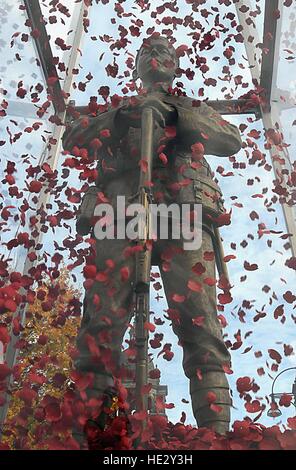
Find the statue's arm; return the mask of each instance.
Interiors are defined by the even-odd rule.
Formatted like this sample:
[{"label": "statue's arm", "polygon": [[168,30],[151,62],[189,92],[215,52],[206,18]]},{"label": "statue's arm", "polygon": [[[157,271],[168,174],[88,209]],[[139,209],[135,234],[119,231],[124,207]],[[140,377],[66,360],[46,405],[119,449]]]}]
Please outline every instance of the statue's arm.
[{"label": "statue's arm", "polygon": [[238,128],[227,121],[218,113],[213,108],[203,103],[198,107],[192,107],[178,106],[177,135],[180,140],[185,146],[190,148],[193,143],[200,142],[205,146],[205,154],[224,157],[232,155],[238,152],[242,146],[242,142]]},{"label": "statue's arm", "polygon": [[[89,116],[83,116],[69,124],[67,126],[62,138],[63,146],[64,150],[71,152],[74,146],[81,148],[85,148],[91,151],[91,144],[94,139],[99,138],[104,146],[112,146],[117,144],[127,131],[124,126],[117,126],[117,116],[120,108],[115,108],[102,113],[95,117]],[[102,138],[100,138],[100,132],[106,129],[110,131],[110,136],[106,135]]]}]

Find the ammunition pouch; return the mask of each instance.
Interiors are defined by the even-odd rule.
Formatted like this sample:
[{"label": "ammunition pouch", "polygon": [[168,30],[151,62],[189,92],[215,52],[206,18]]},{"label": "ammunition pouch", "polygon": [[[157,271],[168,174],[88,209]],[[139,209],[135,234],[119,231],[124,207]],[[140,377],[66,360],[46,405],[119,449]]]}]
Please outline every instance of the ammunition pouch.
[{"label": "ammunition pouch", "polygon": [[225,212],[221,190],[218,185],[211,177],[202,174],[197,170],[188,166],[180,173],[178,173],[177,182],[180,183],[180,188],[178,196],[179,202],[180,204],[189,203],[202,204],[203,215],[209,215],[214,218],[216,218]]},{"label": "ammunition pouch", "polygon": [[78,211],[76,225],[77,232],[81,235],[87,235],[91,231],[92,225],[92,220],[97,202],[97,196],[100,189],[96,186],[91,186],[84,195]]}]

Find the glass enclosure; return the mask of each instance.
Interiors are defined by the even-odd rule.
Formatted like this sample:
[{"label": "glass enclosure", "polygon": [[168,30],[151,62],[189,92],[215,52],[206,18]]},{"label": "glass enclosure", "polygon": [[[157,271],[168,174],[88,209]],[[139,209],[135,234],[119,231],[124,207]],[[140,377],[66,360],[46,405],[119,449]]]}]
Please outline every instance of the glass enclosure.
[{"label": "glass enclosure", "polygon": [[[34,232],[34,219],[37,209],[43,217],[39,234],[37,260],[52,269],[59,255],[76,287],[80,288],[82,303],[84,285],[83,264],[89,244],[76,234],[75,220],[81,196],[89,182],[82,172],[66,164],[70,156],[61,148],[61,139],[65,126],[66,114],[56,112],[53,105],[53,87],[57,83],[66,105],[73,101],[75,106],[88,106],[91,97],[96,97],[99,104],[120,102],[123,96],[136,95],[140,83],[132,81],[136,53],[144,38],[157,31],[172,40],[180,58],[179,74],[173,83],[194,100],[244,100],[257,109],[257,114],[242,109],[222,117],[239,127],[244,147],[234,156],[223,158],[208,155],[207,159],[222,190],[227,212],[231,212],[231,225],[220,228],[230,280],[232,301],[219,307],[220,322],[224,325],[223,335],[232,357],[232,373],[228,377],[233,394],[232,422],[259,415],[258,421],[268,427],[274,423],[266,414],[270,404],[271,384],[277,373],[286,368],[296,366],[295,351],[295,263],[288,237],[296,236],[294,206],[295,202],[296,102],[296,3],[279,1],[280,6],[269,15],[270,24],[277,17],[275,38],[266,29],[268,1],[176,1],[159,5],[153,2],[127,0],[119,3],[103,1],[31,2],[39,6],[48,37],[47,50],[51,50],[57,74],[51,81],[46,77],[38,51],[39,30],[31,28],[26,1],[0,0],[0,74],[1,226],[1,259],[9,259],[9,270],[23,273],[28,250],[25,243],[10,243],[21,234]],[[150,295],[152,319],[161,318],[161,325],[156,323],[154,333],[164,334],[164,343],[171,344],[174,357],[170,362],[158,355],[159,350],[150,349],[154,364],[161,370],[160,383],[168,386],[167,402],[175,404],[166,408],[166,414],[173,423],[179,422],[182,411],[186,412],[186,424],[196,424],[191,410],[188,383],[182,368],[182,350],[164,313],[168,307],[163,289],[158,286],[156,291],[152,286]],[[272,40],[275,48],[271,86],[270,109],[262,110],[264,82],[255,86],[254,77],[260,78],[262,65],[269,53]],[[259,400],[258,412],[252,412],[237,389],[237,379],[250,376],[258,386],[251,394],[251,402]],[[291,391],[292,376],[288,374],[278,382],[279,392]],[[287,418],[295,415],[295,409],[291,406],[281,409],[282,415],[275,424],[286,424]],[[270,130],[272,126],[283,135],[270,153]],[[284,195],[293,213],[287,228]],[[70,93],[63,93],[66,78],[70,80]],[[84,36],[77,41],[77,32],[82,23]],[[281,186],[284,179],[289,188]]]}]

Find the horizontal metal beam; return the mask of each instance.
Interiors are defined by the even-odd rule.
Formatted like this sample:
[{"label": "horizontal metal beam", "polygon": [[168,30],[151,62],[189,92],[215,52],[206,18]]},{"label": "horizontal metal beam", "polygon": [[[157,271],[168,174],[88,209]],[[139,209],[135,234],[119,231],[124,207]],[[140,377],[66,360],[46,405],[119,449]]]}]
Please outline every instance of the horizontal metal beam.
[{"label": "horizontal metal beam", "polygon": [[48,82],[49,77],[57,78],[56,82],[51,87],[51,94],[53,99],[53,103],[56,113],[62,112],[65,110],[66,106],[56,67],[55,66],[52,52],[46,28],[45,21],[43,17],[39,2],[39,0],[24,0],[24,2],[32,30],[38,31],[38,35],[34,35],[34,39],[38,56],[37,58],[41,65],[46,82]]},{"label": "horizontal metal beam", "polygon": [[[223,115],[232,115],[251,114],[255,114],[257,118],[261,117],[261,110],[259,105],[255,104],[250,100],[246,99],[239,99],[235,100],[209,100],[203,101],[213,108],[218,112]],[[67,116],[68,120],[74,113],[78,113],[80,115],[85,115],[90,114],[88,106],[75,106],[75,101],[70,101],[70,105],[68,109]]]},{"label": "horizontal metal beam", "polygon": [[218,112],[223,115],[231,115],[250,114],[254,114],[260,118],[261,114],[260,106],[252,102],[252,100],[244,99],[232,100],[209,100],[205,102],[212,107]]}]

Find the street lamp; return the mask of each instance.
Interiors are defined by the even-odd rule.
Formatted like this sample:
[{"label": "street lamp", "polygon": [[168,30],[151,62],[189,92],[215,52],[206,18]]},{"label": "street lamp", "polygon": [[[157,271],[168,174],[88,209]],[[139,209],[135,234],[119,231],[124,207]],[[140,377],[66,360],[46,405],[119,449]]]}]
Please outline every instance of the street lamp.
[{"label": "street lamp", "polygon": [[276,404],[276,399],[280,399],[283,395],[286,395],[292,397],[295,401],[291,403],[296,407],[296,376],[292,387],[292,392],[290,393],[274,393],[274,387],[275,383],[279,376],[286,372],[290,370],[296,370],[296,367],[291,367],[286,369],[285,369],[278,374],[275,378],[272,384],[272,388],[270,396],[271,398],[271,406],[267,413],[267,416],[271,417],[276,418],[282,415],[282,413],[278,407],[277,402]]}]

